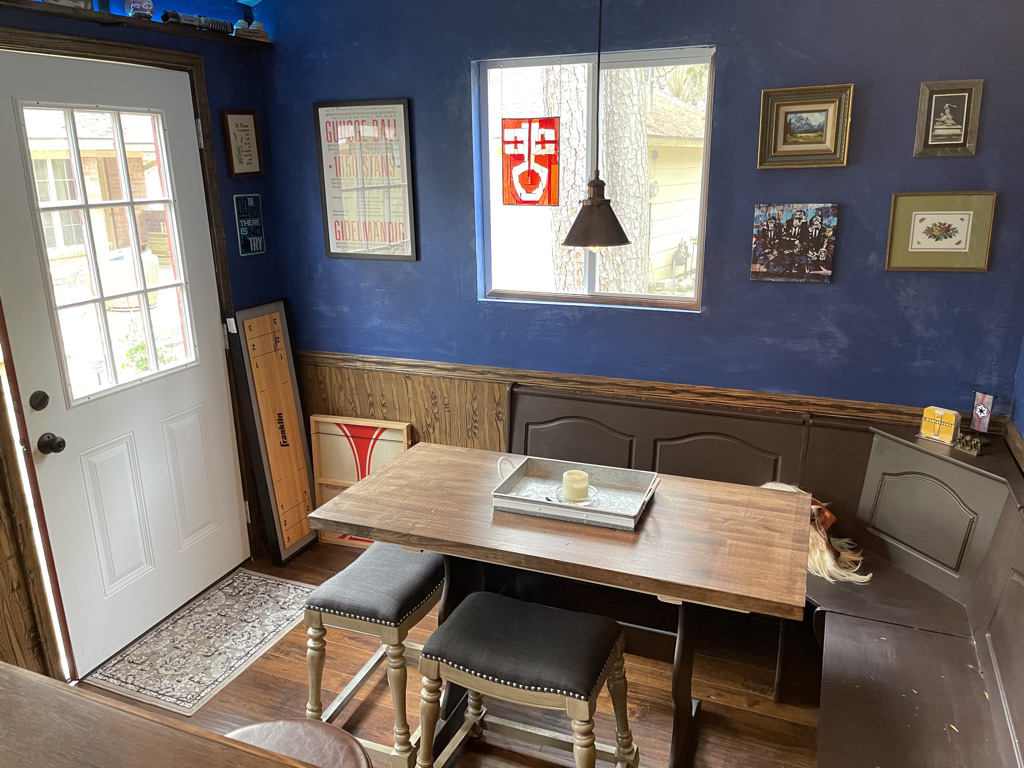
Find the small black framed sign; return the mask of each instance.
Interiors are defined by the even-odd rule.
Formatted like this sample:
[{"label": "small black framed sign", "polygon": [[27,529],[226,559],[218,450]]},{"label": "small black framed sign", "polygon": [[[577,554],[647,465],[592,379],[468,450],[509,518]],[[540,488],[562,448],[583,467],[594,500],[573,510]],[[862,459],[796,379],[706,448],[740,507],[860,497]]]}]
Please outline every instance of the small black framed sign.
[{"label": "small black framed sign", "polygon": [[412,191],[408,99],[320,102],[314,104],[320,186],[326,253],[328,257],[413,261],[417,259],[413,197]]},{"label": "small black framed sign", "polygon": [[266,248],[262,212],[261,194],[242,194],[233,197],[240,256],[246,256],[266,253]]},{"label": "small black framed sign", "polygon": [[914,157],[972,156],[976,154],[983,81],[982,79],[922,82],[920,92],[915,141]]}]

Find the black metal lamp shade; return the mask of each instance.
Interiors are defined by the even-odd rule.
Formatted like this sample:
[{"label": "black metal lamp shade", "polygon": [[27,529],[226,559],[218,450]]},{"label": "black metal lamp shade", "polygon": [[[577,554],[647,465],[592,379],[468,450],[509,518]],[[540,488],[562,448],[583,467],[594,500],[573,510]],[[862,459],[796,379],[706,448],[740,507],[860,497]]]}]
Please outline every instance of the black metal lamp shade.
[{"label": "black metal lamp shade", "polygon": [[565,247],[581,247],[595,249],[630,244],[629,240],[612,209],[610,201],[604,197],[605,182],[599,178],[599,172],[595,170],[593,179],[588,184],[588,198],[582,202],[581,208],[573,224],[562,243]]}]

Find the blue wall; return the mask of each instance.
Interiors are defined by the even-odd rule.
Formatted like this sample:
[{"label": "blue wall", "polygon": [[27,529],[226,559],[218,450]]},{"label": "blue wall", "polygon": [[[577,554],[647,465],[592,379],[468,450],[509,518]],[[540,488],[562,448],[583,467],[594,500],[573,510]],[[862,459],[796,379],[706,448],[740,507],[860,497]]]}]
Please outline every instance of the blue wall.
[{"label": "blue wall", "polygon": [[1016,373],[1016,383],[1014,392],[1013,413],[1013,420],[1019,431],[1024,433],[1024,343],[1023,341]]},{"label": "blue wall", "polygon": [[[0,7],[0,26],[65,34],[203,54],[213,131],[213,144],[217,160],[219,188],[226,234],[233,296],[236,306],[244,307],[280,298],[277,245],[284,240],[271,224],[268,228],[268,252],[264,255],[239,257],[233,211],[233,194],[261,193],[265,209],[274,210],[271,168],[274,154],[266,148],[271,141],[266,120],[268,105],[264,86],[268,57],[265,51],[216,42],[66,20]],[[220,113],[225,108],[259,110],[264,151],[269,171],[264,176],[235,180],[228,178]],[[200,13],[233,21],[240,17],[236,3],[223,0],[214,3],[193,0],[183,3],[173,3],[169,6],[183,13]],[[157,17],[167,5],[158,2]],[[261,17],[261,8],[257,8],[257,18]]]},{"label": "blue wall", "polygon": [[[605,0],[606,50],[703,44],[717,45],[703,313],[699,315],[617,308],[511,304],[477,300],[470,67],[472,59],[594,51],[596,2],[576,0],[523,0],[499,6],[470,0],[346,4],[341,14],[330,3],[277,0],[270,103],[279,248],[284,262],[282,288],[293,308],[292,325],[301,348],[798,393],[920,406],[931,404],[969,410],[975,388],[995,394],[1000,411],[1008,411],[1024,332],[1024,265],[1019,256],[1024,179],[1021,143],[1024,15],[1017,0],[803,2]],[[336,260],[325,258],[311,104],[316,100],[410,97],[420,262]],[[883,269],[892,192],[955,189],[999,192],[990,271],[981,274],[895,273]],[[768,88],[855,82],[849,163],[844,169],[756,170],[760,90]],[[841,205],[834,284],[824,285],[751,283],[748,278],[752,214],[755,203],[837,201]],[[912,158],[920,82],[925,80],[985,78],[978,156],[963,159]]]}]

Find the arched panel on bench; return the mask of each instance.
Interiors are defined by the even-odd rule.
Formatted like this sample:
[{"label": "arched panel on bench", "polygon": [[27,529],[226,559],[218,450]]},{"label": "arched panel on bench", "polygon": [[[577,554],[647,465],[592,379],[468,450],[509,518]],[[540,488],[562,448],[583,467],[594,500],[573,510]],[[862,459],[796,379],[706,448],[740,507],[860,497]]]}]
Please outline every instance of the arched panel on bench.
[{"label": "arched panel on bench", "polygon": [[947,484],[931,476],[916,472],[883,473],[878,484],[876,496],[867,519],[869,531],[955,574],[960,574],[964,555],[978,519],[978,514]]},{"label": "arched panel on bench", "polygon": [[531,456],[627,468],[633,468],[635,459],[635,438],[611,428],[593,419],[579,417],[555,418],[541,423],[527,423],[524,427],[524,453]]},{"label": "arched panel on bench", "polygon": [[880,555],[903,571],[959,602],[966,604],[1009,496],[1009,488],[1003,479],[939,452],[943,448],[930,446],[923,441],[909,442],[874,430],[873,442],[856,520],[858,529],[854,537],[860,544]]},{"label": "arched panel on bench", "polygon": [[728,434],[704,432],[681,437],[657,439],[654,446],[654,470],[662,473],[755,486],[781,481],[782,455],[763,449]]}]

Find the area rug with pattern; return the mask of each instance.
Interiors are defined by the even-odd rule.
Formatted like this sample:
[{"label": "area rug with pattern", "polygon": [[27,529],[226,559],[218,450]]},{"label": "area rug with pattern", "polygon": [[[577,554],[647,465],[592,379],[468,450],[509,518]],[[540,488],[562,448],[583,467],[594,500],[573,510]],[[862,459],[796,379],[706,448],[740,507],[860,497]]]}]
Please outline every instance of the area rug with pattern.
[{"label": "area rug with pattern", "polygon": [[186,715],[193,714],[301,620],[305,600],[315,587],[246,570],[238,570],[206,591],[85,677],[83,681],[134,699]]}]

